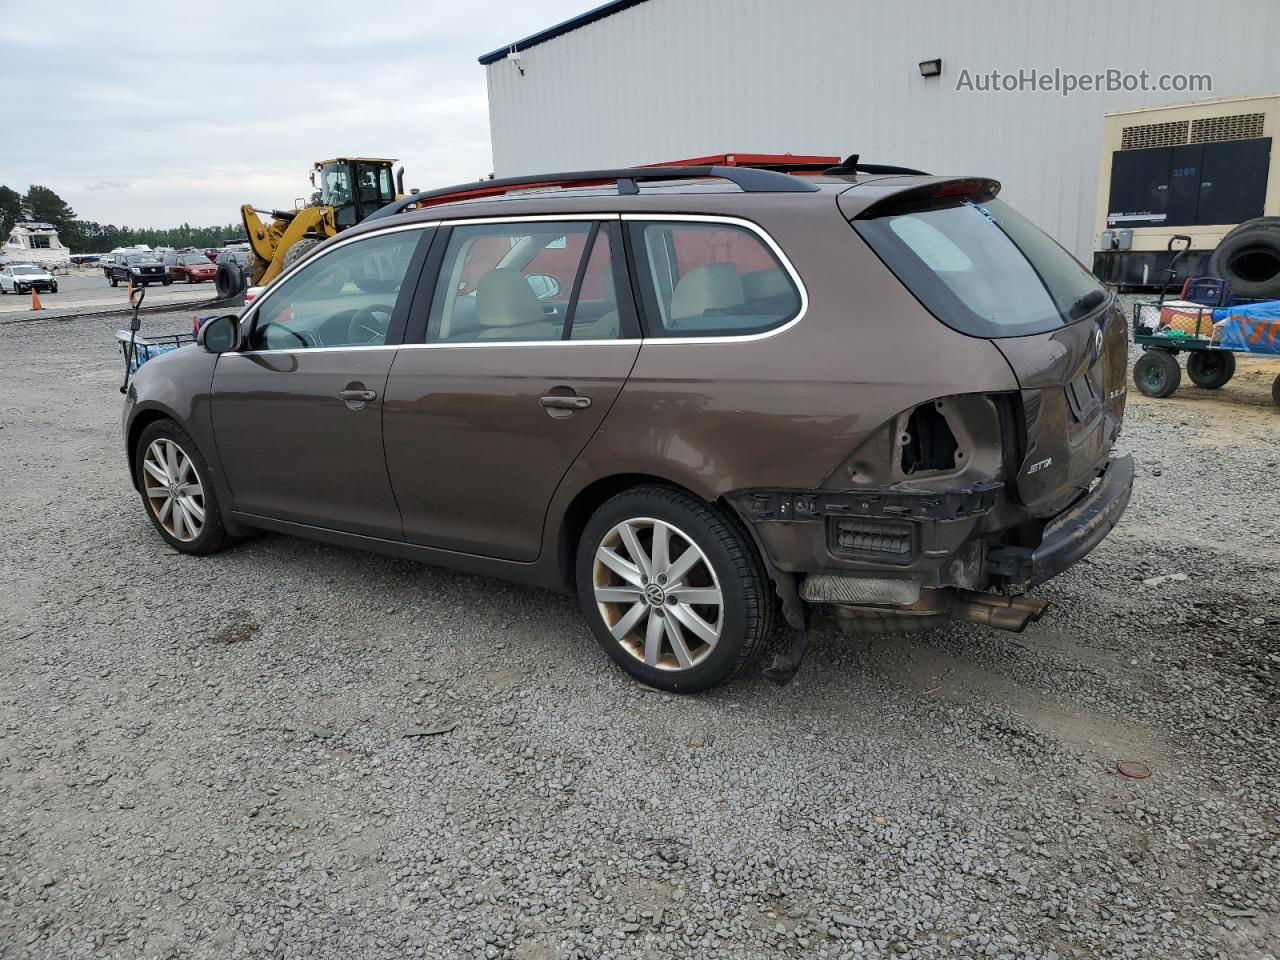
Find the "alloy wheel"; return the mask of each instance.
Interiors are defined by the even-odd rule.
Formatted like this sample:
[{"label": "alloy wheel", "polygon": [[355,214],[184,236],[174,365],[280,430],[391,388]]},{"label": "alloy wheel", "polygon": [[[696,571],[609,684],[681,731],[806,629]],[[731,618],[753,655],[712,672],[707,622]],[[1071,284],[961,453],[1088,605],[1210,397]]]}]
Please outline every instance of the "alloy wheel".
[{"label": "alloy wheel", "polygon": [[724,596],[714,569],[705,554],[687,534],[668,522],[645,517],[626,520],[612,527],[597,547],[593,561],[592,585],[598,610],[614,639],[633,657],[652,668],[676,671],[695,668],[711,654],[720,638],[724,623]]},{"label": "alloy wheel", "polygon": [[195,540],[203,530],[205,522],[205,498],[203,488],[192,460],[178,444],[170,439],[160,436],[147,447],[142,461],[144,492],[151,511],[164,530],[177,540],[187,542]]}]

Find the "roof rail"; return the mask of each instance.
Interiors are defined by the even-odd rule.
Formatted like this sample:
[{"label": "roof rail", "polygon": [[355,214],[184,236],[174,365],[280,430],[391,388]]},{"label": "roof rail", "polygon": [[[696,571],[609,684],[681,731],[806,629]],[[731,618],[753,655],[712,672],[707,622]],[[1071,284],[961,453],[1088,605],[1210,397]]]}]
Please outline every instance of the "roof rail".
[{"label": "roof rail", "polygon": [[392,202],[373,213],[366,220],[380,219],[400,213],[411,207],[425,207],[467,199],[501,195],[516,190],[540,187],[581,187],[602,185],[616,181],[620,195],[637,194],[639,181],[654,181],[705,178],[721,179],[734,183],[745,193],[786,193],[815,192],[819,187],[784,173],[752,167],[735,167],[715,165],[681,165],[593,170],[486,180],[417,193]]},{"label": "roof rail", "polygon": [[916,175],[929,176],[926,172],[916,169],[892,165],[876,164],[859,164],[859,154],[852,154],[835,166],[826,169],[824,173],[834,175],[856,173]]}]

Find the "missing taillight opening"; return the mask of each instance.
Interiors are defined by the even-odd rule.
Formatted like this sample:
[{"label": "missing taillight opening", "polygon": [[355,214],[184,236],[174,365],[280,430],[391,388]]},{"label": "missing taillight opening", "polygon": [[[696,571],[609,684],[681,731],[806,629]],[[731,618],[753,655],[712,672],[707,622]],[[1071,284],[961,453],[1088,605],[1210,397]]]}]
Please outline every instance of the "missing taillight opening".
[{"label": "missing taillight opening", "polygon": [[936,402],[917,406],[909,416],[901,454],[901,464],[903,473],[908,475],[923,471],[948,470],[956,468],[958,443],[945,417],[940,411]]}]

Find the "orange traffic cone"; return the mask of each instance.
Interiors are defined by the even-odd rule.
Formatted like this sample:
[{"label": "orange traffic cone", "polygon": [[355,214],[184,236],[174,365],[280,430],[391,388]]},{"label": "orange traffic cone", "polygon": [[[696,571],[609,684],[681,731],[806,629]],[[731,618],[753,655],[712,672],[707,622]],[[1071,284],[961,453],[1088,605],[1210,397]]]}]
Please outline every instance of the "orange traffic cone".
[{"label": "orange traffic cone", "polygon": [[36,289],[33,287],[31,291],[31,295],[32,301],[31,310],[36,311],[43,309]]}]

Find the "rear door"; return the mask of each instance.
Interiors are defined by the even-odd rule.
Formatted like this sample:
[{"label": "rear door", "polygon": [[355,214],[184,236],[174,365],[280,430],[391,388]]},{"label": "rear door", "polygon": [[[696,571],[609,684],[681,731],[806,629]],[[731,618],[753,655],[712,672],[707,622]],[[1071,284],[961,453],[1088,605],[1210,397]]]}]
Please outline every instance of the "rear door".
[{"label": "rear door", "polygon": [[400,539],[400,517],[387,475],[383,447],[382,417],[386,379],[402,337],[410,298],[429,240],[429,230],[413,227],[390,230],[342,242],[315,256],[264,295],[247,318],[246,349],[218,357],[212,389],[212,413],[216,443],[237,510],[254,515],[391,539]]},{"label": "rear door", "polygon": [[427,273],[438,276],[431,296],[413,307],[421,330],[398,354],[388,382],[384,418],[387,465],[408,541],[434,547],[519,561],[532,561],[539,555],[547,506],[563,475],[605,418],[635,362],[640,345],[632,301],[614,290],[628,290],[617,220],[558,218],[455,224],[438,241]]}]

